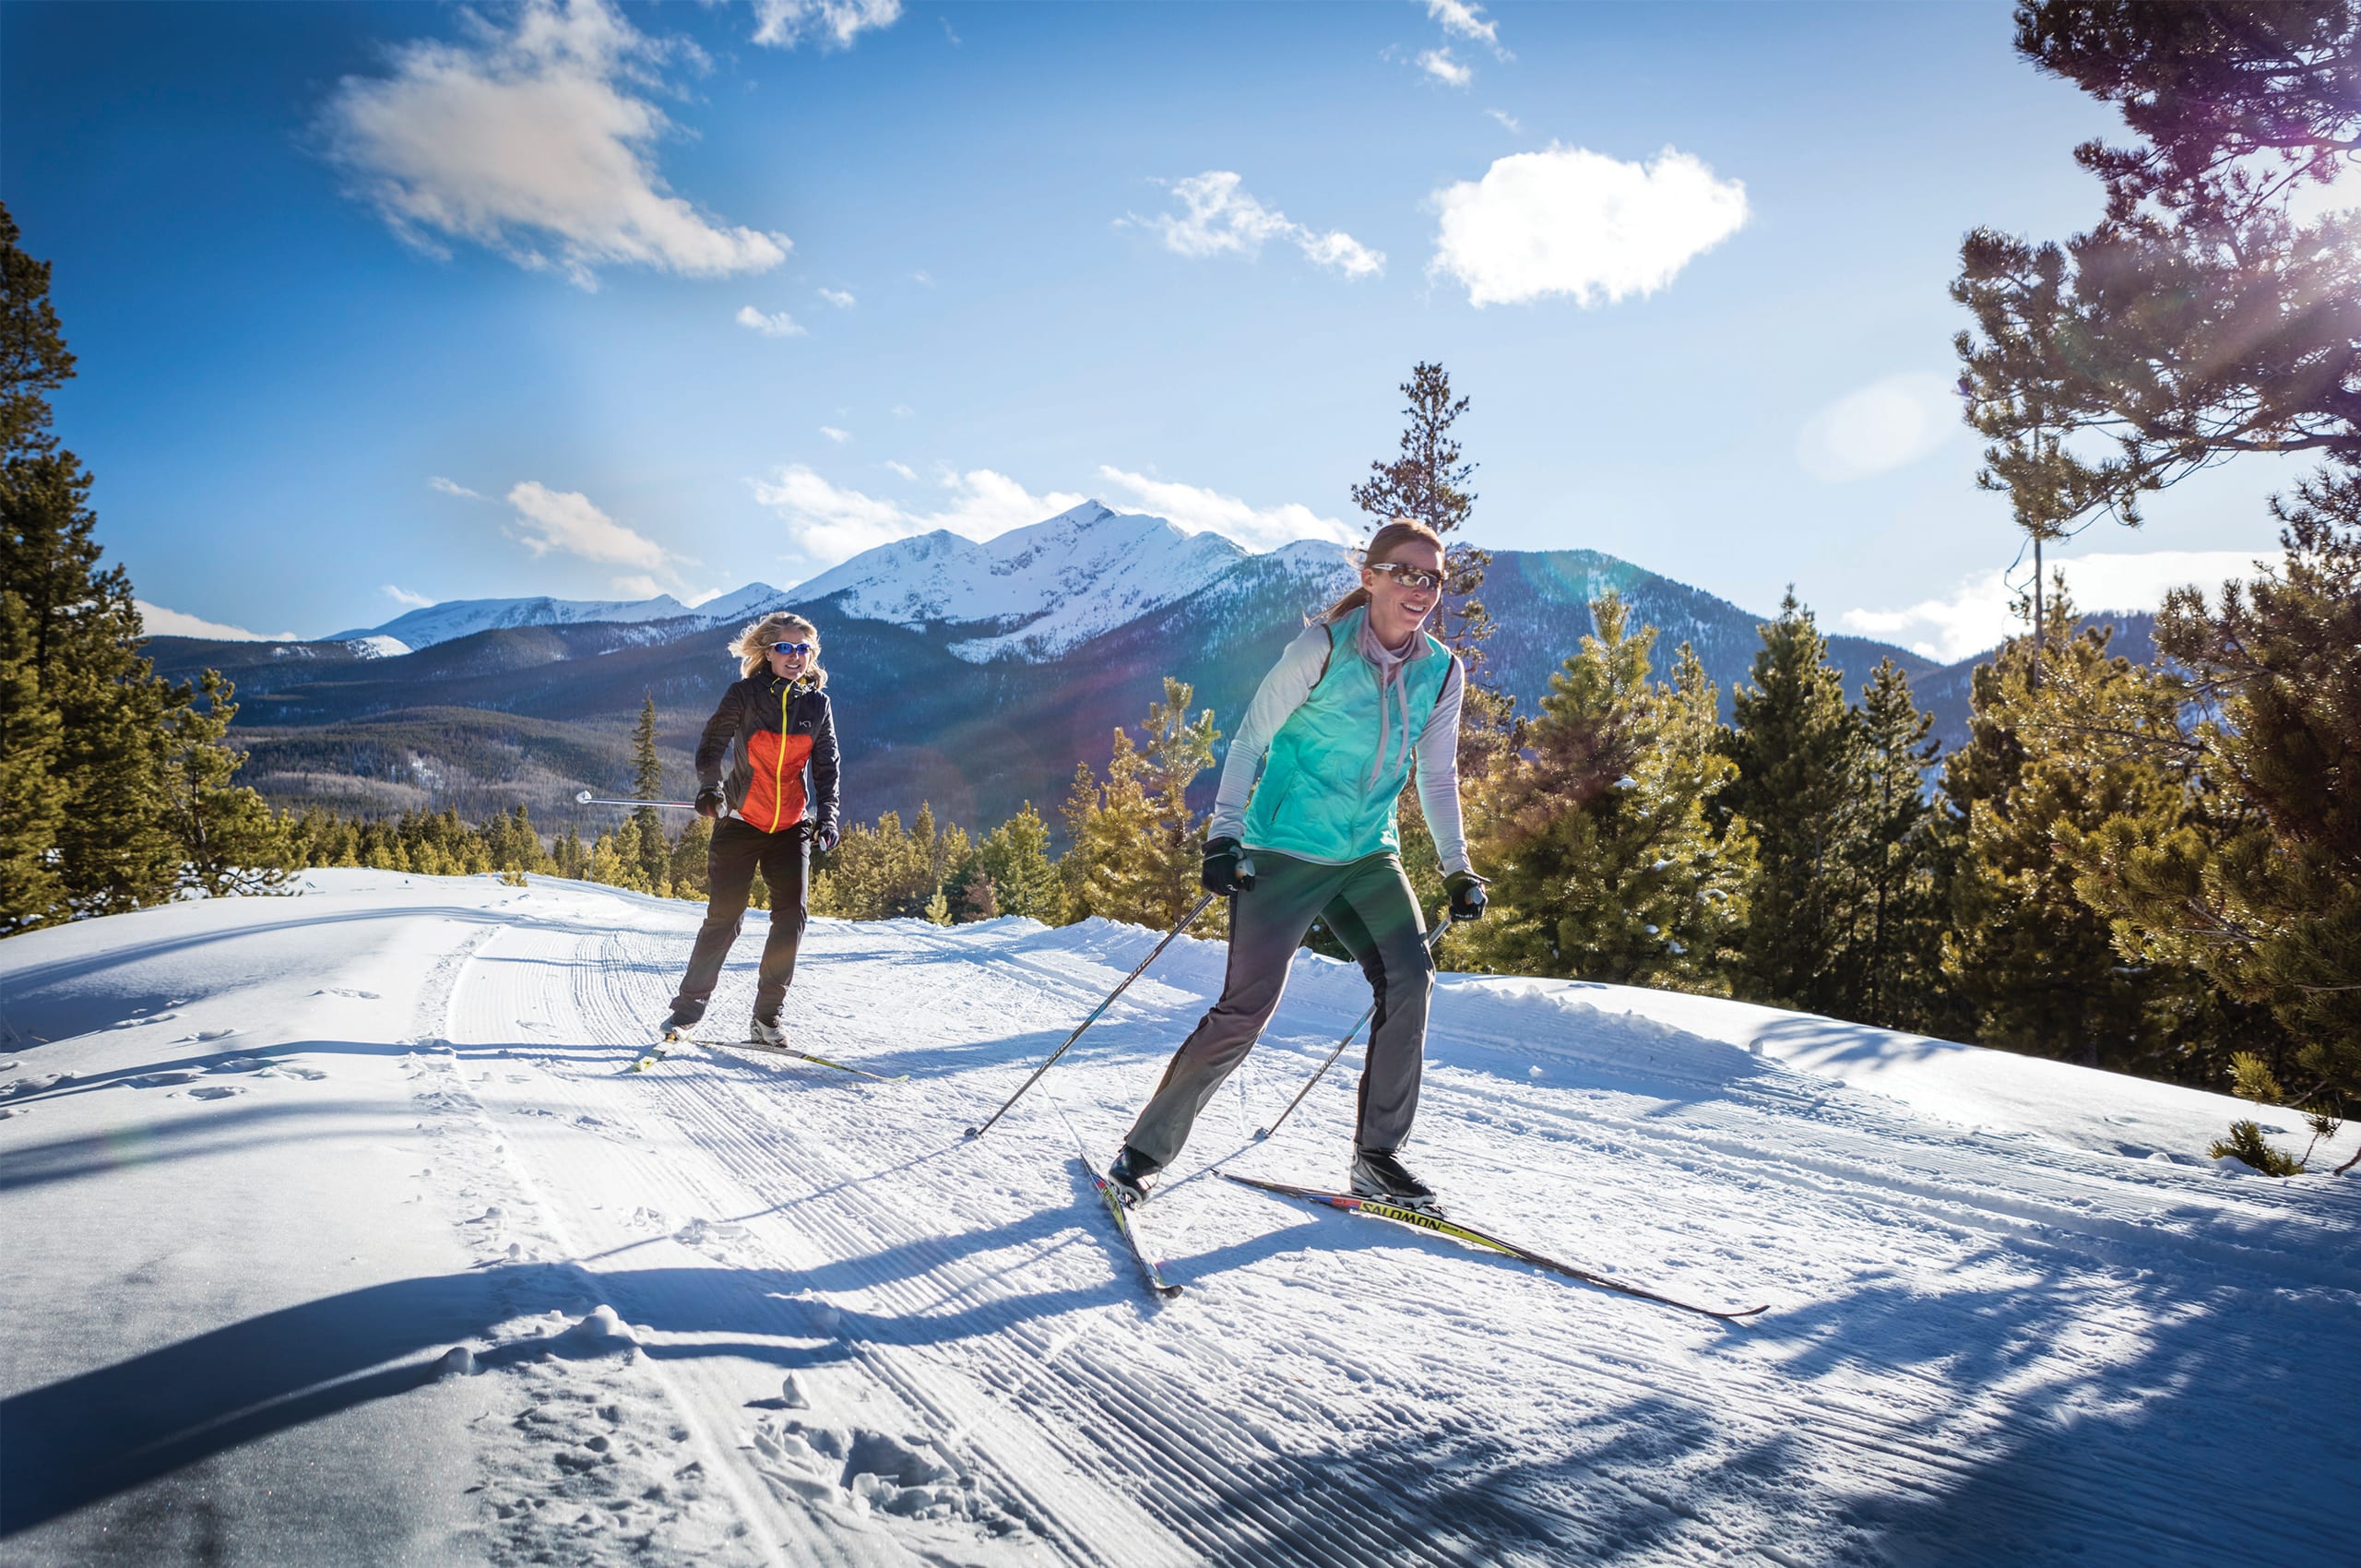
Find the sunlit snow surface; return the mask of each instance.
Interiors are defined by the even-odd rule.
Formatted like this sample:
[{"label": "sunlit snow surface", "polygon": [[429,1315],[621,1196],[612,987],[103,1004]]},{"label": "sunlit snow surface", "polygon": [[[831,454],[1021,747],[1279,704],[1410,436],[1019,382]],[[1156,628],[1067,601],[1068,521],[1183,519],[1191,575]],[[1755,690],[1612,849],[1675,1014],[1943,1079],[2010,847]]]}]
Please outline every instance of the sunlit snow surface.
[{"label": "sunlit snow surface", "polygon": [[[963,1140],[1155,940],[1128,927],[813,922],[786,1017],[798,1044],[910,1080],[886,1086],[714,1051],[619,1076],[670,992],[699,909],[580,885],[333,872],[301,897],[184,905],[0,942],[0,1562],[341,1563],[2185,1563],[2345,1561],[2361,1465],[2336,1423],[2361,1393],[2361,1182],[2219,1170],[2201,1151],[2244,1107],[2225,1099],[1762,1009],[1582,984],[1446,977],[1412,1161],[1470,1221],[1676,1295],[1772,1310],[1731,1326],[1588,1288],[1420,1233],[1275,1199],[1210,1177],[1213,1166],[1324,1186],[1344,1173],[1358,1049],[1269,1143],[1252,1140],[1367,1001],[1358,972],[1306,955],[1265,1043],[1217,1098],[1141,1227],[1185,1295],[1156,1305],[1075,1166],[1075,1131],[1104,1158],[1221,977],[1218,944],[1179,944],[987,1138]],[[757,942],[749,932],[712,1016],[725,1038],[743,1025]],[[2299,1119],[2260,1112],[2295,1149]]]}]

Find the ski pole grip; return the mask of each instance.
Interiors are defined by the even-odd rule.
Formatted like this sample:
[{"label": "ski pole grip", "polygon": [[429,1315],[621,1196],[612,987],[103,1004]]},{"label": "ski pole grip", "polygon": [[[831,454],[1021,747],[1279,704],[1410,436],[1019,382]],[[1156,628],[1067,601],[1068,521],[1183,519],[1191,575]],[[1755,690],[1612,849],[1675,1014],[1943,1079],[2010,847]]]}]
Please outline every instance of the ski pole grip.
[{"label": "ski pole grip", "polygon": [[1241,854],[1235,866],[1234,878],[1240,891],[1251,891],[1254,885],[1255,869],[1252,859]]}]

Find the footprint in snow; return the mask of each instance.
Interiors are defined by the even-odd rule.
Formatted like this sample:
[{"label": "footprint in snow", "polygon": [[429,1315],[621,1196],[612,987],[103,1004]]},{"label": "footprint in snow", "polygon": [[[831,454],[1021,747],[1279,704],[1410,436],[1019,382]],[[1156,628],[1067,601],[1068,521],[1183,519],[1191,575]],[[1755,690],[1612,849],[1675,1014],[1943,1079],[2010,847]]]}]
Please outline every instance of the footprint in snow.
[{"label": "footprint in snow", "polygon": [[964,1480],[935,1447],[919,1438],[906,1438],[857,1427],[846,1429],[765,1417],[752,1433],[758,1468],[777,1491],[787,1495],[849,1502],[857,1511],[923,1520],[956,1519],[973,1522],[998,1535],[1023,1527]]},{"label": "footprint in snow", "polygon": [[375,1000],[379,999],[379,993],[368,991],[346,988],[325,988],[313,992],[311,995],[335,995],[356,999]]},{"label": "footprint in snow", "polygon": [[696,1218],[674,1232],[672,1240],[692,1247],[722,1243],[746,1235],[745,1227],[738,1224]]},{"label": "footprint in snow", "polygon": [[242,1032],[234,1027],[198,1032],[194,1038],[200,1042],[207,1042],[229,1038]]},{"label": "footprint in snow", "polygon": [[136,1087],[167,1087],[193,1082],[203,1075],[199,1069],[176,1069],[133,1077],[127,1081]]},{"label": "footprint in snow", "polygon": [[280,1073],[313,1082],[322,1081],[329,1075],[320,1068],[306,1065],[281,1063],[278,1069]]},{"label": "footprint in snow", "polygon": [[216,1085],[195,1088],[190,1091],[191,1098],[208,1100],[223,1099],[247,1092],[243,1087]]}]

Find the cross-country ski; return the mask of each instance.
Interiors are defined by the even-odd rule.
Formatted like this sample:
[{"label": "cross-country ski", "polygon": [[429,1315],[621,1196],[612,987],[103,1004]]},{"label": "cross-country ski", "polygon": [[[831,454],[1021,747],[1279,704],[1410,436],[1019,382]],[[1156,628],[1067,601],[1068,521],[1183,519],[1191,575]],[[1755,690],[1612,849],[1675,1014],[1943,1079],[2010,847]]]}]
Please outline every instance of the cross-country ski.
[{"label": "cross-country ski", "polygon": [[900,1082],[910,1078],[908,1073],[888,1075],[782,1045],[772,1045],[753,1041],[718,1039],[693,1038],[686,1042],[706,1048],[787,1060],[881,1082]]},{"label": "cross-country ski", "polygon": [[1589,1285],[1710,1317],[1728,1320],[1744,1319],[1767,1312],[1767,1306],[1720,1308],[1701,1305],[1559,1261],[1434,1211],[1417,1209],[1375,1198],[1301,1187],[1224,1170],[1220,1173],[1232,1181],[1260,1190],[1391,1221],[1464,1241]]}]

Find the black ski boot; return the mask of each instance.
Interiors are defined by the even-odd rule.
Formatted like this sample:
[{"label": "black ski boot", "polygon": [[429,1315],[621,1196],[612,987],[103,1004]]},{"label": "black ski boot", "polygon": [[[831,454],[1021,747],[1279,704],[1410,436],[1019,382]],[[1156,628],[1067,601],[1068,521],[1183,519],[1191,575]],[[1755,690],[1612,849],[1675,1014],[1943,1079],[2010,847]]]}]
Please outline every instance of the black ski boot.
[{"label": "black ski boot", "polygon": [[1125,1206],[1135,1208],[1146,1204],[1149,1196],[1149,1179],[1159,1168],[1153,1160],[1126,1144],[1106,1171],[1107,1179]]},{"label": "black ski boot", "polygon": [[1357,1150],[1349,1176],[1350,1192],[1357,1196],[1386,1202],[1406,1208],[1438,1214],[1442,1212],[1433,1190],[1404,1166],[1391,1150]]},{"label": "black ski boot", "polygon": [[701,1020],[706,1010],[703,1003],[676,1003],[659,1028],[659,1037],[666,1040],[684,1039]]}]

